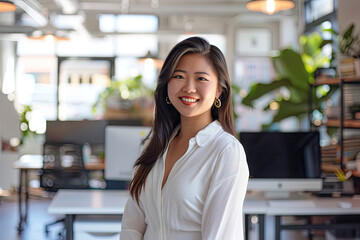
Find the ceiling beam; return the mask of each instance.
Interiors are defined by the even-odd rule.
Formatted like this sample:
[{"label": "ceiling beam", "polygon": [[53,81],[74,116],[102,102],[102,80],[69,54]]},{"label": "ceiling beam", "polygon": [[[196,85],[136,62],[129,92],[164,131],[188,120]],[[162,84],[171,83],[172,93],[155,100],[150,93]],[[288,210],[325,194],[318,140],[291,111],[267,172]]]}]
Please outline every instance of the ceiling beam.
[{"label": "ceiling beam", "polygon": [[[129,11],[128,13],[158,14],[162,15],[163,14],[167,15],[172,14],[179,14],[183,15],[184,13],[189,14],[195,14],[218,15],[222,16],[235,15],[247,11],[244,2],[234,3],[228,3],[220,4],[222,3],[210,4],[208,3],[204,4],[196,3],[192,4],[170,3],[160,3],[159,8],[153,8],[148,4],[139,4],[130,2]],[[81,2],[78,9],[86,11],[91,11],[105,13],[121,13],[121,3],[91,2]]]}]

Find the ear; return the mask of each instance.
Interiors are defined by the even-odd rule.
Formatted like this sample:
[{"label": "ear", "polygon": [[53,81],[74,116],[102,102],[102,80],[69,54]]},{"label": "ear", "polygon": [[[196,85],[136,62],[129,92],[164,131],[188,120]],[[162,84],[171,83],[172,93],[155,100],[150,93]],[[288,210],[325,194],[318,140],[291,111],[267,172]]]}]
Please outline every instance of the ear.
[{"label": "ear", "polygon": [[222,87],[219,85],[217,89],[216,96],[216,98],[220,98],[220,97],[222,93]]}]

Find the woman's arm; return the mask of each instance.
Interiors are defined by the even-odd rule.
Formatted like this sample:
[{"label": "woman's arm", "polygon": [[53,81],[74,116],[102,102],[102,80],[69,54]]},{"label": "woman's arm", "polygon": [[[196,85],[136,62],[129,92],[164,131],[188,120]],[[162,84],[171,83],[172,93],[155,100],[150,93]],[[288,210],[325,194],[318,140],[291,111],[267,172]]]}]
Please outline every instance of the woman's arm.
[{"label": "woman's arm", "polygon": [[146,229],[145,216],[145,215],[143,211],[139,205],[134,201],[132,197],[129,197],[125,207],[124,214],[122,220],[122,227],[120,235],[120,239],[123,240],[142,240]]},{"label": "woman's arm", "polygon": [[209,240],[242,240],[244,236],[243,229],[243,213],[242,209],[247,187],[249,172],[246,160],[246,156],[243,148],[239,142],[233,141],[231,144],[227,145],[220,155],[214,172],[211,181],[207,197],[205,201],[202,219],[202,238]]}]

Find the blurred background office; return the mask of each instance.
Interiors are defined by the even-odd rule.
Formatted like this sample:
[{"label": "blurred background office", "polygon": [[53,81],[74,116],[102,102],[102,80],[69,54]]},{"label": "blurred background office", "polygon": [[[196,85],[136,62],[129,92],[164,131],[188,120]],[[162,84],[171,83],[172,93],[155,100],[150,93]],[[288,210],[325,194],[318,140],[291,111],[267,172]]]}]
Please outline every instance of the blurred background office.
[{"label": "blurred background office", "polygon": [[[192,35],[203,36],[225,53],[233,86],[233,98],[237,132],[286,131],[302,131],[319,130],[323,155],[322,170],[331,173],[343,169],[346,161],[350,161],[349,167],[355,167],[356,154],[360,152],[359,121],[360,103],[358,86],[344,86],[346,108],[339,103],[343,92],[339,87],[326,83],[316,85],[316,77],[360,76],[359,64],[360,48],[353,52],[342,49],[340,39],[346,40],[344,33],[354,23],[354,30],[347,35],[358,36],[360,23],[358,12],[360,4],[359,0],[297,0],[281,1],[282,5],[276,0],[261,1],[255,0],[198,0],[194,1],[168,0],[14,0],[0,2],[0,185],[0,189],[17,191],[19,183],[19,172],[11,166],[23,155],[43,155],[45,142],[61,143],[61,131],[71,125],[75,131],[69,131],[78,136],[70,137],[65,141],[78,144],[96,144],[89,157],[95,162],[104,163],[104,148],[91,138],[91,133],[97,136],[96,129],[89,127],[94,122],[99,122],[98,128],[104,128],[104,123],[112,125],[151,125],[154,104],[152,98],[158,72],[167,53],[179,41]],[[31,189],[39,189],[40,183],[36,173],[29,176]],[[98,181],[92,182],[94,188],[103,188],[103,175],[96,173],[93,178]],[[345,129],[340,120],[351,120],[351,129]],[[341,145],[348,138],[348,149]],[[264,6],[257,7],[258,2],[265,2]],[[104,140],[106,136],[99,136],[96,140]],[[81,139],[83,133],[90,139]],[[87,125],[87,131],[80,130]],[[346,159],[341,159],[345,151]]]}]

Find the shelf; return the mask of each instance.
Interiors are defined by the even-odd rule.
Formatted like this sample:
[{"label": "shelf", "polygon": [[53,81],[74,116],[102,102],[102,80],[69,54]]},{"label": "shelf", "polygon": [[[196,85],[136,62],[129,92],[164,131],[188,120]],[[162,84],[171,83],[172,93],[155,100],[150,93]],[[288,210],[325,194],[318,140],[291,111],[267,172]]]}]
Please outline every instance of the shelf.
[{"label": "shelf", "polygon": [[[330,78],[325,76],[321,76],[317,78],[314,84],[312,84],[313,86],[328,85],[339,85],[340,83],[340,77]],[[360,83],[360,76],[347,76],[349,77],[344,77],[342,78],[345,83]]]},{"label": "shelf", "polygon": [[[340,128],[339,145],[339,149],[336,151],[340,153],[339,165],[341,169],[345,169],[346,158],[344,155],[344,129],[360,129],[360,120],[344,120],[344,115],[340,116],[339,115],[339,119],[329,119],[323,124],[329,127],[335,127]],[[360,76],[335,77],[320,76],[316,78],[315,83],[311,84],[310,89],[312,91],[312,86],[328,85],[339,86],[340,92],[341,93],[340,98],[340,109],[341,114],[344,114],[344,108],[345,104],[344,97],[344,88],[345,84],[360,84]]]},{"label": "shelf", "polygon": [[[342,125],[346,128],[360,128],[360,120],[344,120],[344,125]],[[340,120],[338,119],[328,119],[326,123],[325,124],[330,127],[340,127]]]},{"label": "shelf", "polygon": [[312,84],[313,86],[328,85],[336,85],[340,84],[340,78],[329,78],[325,76],[321,76],[317,78],[316,79],[314,84]]}]

